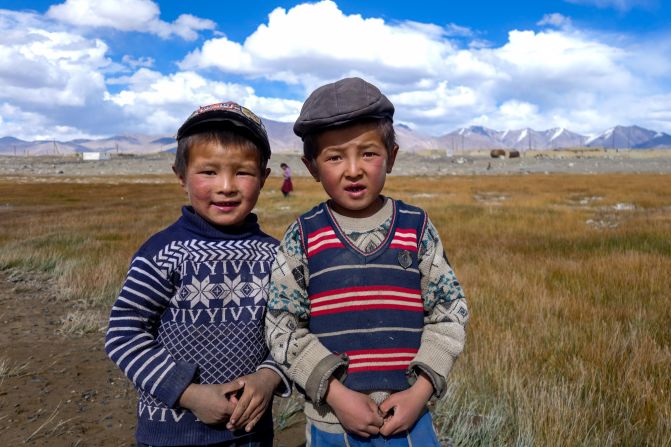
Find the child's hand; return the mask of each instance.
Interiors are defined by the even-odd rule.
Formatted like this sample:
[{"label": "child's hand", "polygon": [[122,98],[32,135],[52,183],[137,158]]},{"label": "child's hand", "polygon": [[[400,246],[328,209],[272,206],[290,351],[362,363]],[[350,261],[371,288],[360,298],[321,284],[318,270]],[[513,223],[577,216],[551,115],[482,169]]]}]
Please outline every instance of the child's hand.
[{"label": "child's hand", "polygon": [[335,379],[331,379],[326,397],[326,401],[335,413],[339,421],[348,432],[367,438],[371,435],[377,435],[384,421],[375,402],[371,398],[364,394],[349,389]]},{"label": "child's hand", "polygon": [[227,429],[231,430],[244,427],[245,431],[249,432],[261,418],[271,400],[274,391],[279,384],[281,380],[277,373],[267,368],[263,368],[252,374],[238,378],[236,381],[244,383],[244,390],[238,401],[234,411],[227,425]]},{"label": "child's hand", "polygon": [[433,392],[433,387],[430,381],[421,373],[413,386],[406,390],[391,394],[386,400],[381,403],[379,407],[384,417],[384,424],[379,431],[384,436],[390,436],[406,430],[410,429],[419,417]]},{"label": "child's hand", "polygon": [[237,399],[234,394],[244,387],[244,383],[237,381],[224,384],[192,384],[187,387],[180,398],[179,405],[190,410],[200,421],[206,424],[219,424],[227,422],[236,407]]}]

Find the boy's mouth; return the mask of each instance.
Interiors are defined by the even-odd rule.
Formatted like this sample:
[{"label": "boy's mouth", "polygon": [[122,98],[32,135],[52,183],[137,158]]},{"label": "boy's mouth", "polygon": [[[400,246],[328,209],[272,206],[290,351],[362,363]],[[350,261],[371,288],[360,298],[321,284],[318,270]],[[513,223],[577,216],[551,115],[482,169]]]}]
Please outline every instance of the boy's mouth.
[{"label": "boy's mouth", "polygon": [[219,202],[213,202],[213,205],[219,208],[225,208],[223,209],[235,207],[239,205],[239,201],[223,201]]},{"label": "boy's mouth", "polygon": [[353,184],[353,185],[346,186],[345,189],[348,192],[354,193],[362,191],[366,189],[366,187],[362,185],[357,184]]}]

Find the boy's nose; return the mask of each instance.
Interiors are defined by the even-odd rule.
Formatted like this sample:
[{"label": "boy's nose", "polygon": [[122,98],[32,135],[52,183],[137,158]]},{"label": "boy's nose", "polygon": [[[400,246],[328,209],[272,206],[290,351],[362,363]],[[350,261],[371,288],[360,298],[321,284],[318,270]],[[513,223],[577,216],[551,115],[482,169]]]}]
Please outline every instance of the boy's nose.
[{"label": "boy's nose", "polygon": [[346,173],[347,177],[356,177],[361,175],[361,167],[357,158],[351,158],[347,160]]},{"label": "boy's nose", "polygon": [[222,194],[229,195],[234,194],[237,190],[237,185],[235,181],[235,176],[226,174],[222,174],[218,176],[217,187],[217,192]]}]

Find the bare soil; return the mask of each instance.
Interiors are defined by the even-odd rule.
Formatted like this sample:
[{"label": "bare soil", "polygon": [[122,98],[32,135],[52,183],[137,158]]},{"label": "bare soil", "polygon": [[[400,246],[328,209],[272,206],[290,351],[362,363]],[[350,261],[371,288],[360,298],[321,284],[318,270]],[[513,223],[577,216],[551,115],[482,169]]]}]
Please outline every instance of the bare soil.
[{"label": "bare soil", "polygon": [[[58,333],[68,309],[48,277],[13,271],[0,271],[0,446],[133,446],[136,396],[129,382],[106,356],[103,349],[103,332],[84,336],[74,336]],[[533,154],[517,159],[492,159],[485,154],[427,157],[405,154],[401,155],[394,168],[394,175],[457,175],[522,174],[536,172],[592,173],[621,172],[671,173],[671,150],[667,151],[619,153],[600,152],[582,153],[570,152]],[[57,178],[74,182],[87,182],[90,177],[113,177],[147,175],[145,181],[174,181],[164,175],[170,173],[172,158],[166,155],[136,157],[118,157],[103,161],[88,162],[66,157],[0,157],[0,176],[10,177],[20,182],[53,181]],[[304,445],[303,421],[300,416],[291,418],[288,428],[276,432],[276,446],[293,447]],[[308,175],[297,155],[276,154],[270,162],[276,176],[280,171],[279,162],[288,162],[294,170],[294,175]],[[284,411],[282,399],[276,399],[276,416]]]},{"label": "bare soil", "polygon": [[[60,334],[58,330],[68,309],[57,297],[57,293],[48,278],[11,271],[0,273],[0,354],[5,363],[0,365],[0,445],[4,447],[17,446],[134,446],[135,412],[136,399],[134,390],[130,383],[107,357],[103,348],[103,334],[76,336]],[[289,427],[276,433],[275,446],[296,447],[304,445],[303,420],[294,416]],[[280,410],[282,399],[276,399],[276,410]]]}]

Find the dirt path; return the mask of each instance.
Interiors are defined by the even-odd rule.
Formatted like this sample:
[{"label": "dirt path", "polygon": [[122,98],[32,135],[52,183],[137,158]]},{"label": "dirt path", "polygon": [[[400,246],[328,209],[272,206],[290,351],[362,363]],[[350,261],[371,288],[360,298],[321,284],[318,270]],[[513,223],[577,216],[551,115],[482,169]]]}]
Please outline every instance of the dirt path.
[{"label": "dirt path", "polygon": [[68,337],[57,333],[66,310],[47,279],[23,274],[0,272],[0,362],[4,362],[0,390],[0,438],[5,446],[23,445],[40,446],[127,446],[133,444],[135,393],[103,352],[103,334],[81,337]]},{"label": "dirt path", "polygon": [[[135,408],[135,392],[128,381],[105,355],[103,348],[103,333],[81,337],[65,336],[57,332],[67,311],[47,277],[37,277],[15,272],[0,272],[0,445],[4,447],[17,446],[134,446]],[[297,423],[276,435],[276,445],[288,447],[303,445],[302,425]]]}]

